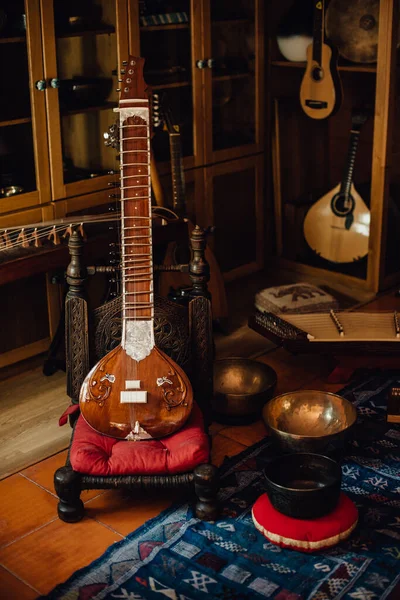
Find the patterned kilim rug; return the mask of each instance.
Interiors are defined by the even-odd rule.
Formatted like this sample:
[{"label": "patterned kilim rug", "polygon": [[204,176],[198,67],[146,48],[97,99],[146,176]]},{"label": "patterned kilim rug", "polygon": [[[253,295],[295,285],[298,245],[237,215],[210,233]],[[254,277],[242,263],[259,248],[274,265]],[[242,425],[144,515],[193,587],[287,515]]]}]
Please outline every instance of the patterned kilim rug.
[{"label": "patterned kilim rug", "polygon": [[266,439],[225,463],[221,475],[222,517],[215,523],[202,522],[194,518],[190,507],[186,504],[172,507],[147,523],[124,540],[110,547],[103,556],[75,574],[65,583],[57,587],[47,598],[60,600],[115,599],[137,600],[148,599],[194,600],[212,598],[227,600],[245,599],[310,600],[350,599],[355,600],[400,599],[400,427],[387,424],[385,418],[387,391],[400,377],[375,375],[344,389],[342,393],[354,402],[359,411],[359,420],[343,464],[343,490],[357,503],[360,519],[356,529],[347,541],[323,553],[306,554],[280,548],[268,542],[254,527],[251,515],[252,504],[264,491],[261,471],[270,452],[270,441]]}]

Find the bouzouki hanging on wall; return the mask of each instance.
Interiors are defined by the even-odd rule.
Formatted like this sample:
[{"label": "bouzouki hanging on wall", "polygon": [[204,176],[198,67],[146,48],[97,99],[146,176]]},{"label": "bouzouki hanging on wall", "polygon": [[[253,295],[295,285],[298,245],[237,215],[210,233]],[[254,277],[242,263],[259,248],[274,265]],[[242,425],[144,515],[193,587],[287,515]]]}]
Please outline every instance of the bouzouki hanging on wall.
[{"label": "bouzouki hanging on wall", "polygon": [[353,113],[347,158],[342,180],[339,184],[321,198],[309,209],[304,222],[304,235],[308,244],[318,255],[327,260],[336,263],[347,263],[359,260],[368,254],[370,219],[370,212],[364,201],[353,185],[353,172],[361,127],[366,122],[368,115],[363,112]]},{"label": "bouzouki hanging on wall", "polygon": [[300,91],[300,101],[303,111],[310,117],[316,119],[322,119],[326,118],[338,110],[341,100],[341,87],[336,64],[336,52],[326,43],[324,33],[324,0],[315,0],[314,11],[313,40],[307,49],[307,66],[302,81]]},{"label": "bouzouki hanging on wall", "polygon": [[137,440],[159,438],[177,431],[186,421],[191,411],[193,395],[190,383],[185,373],[176,363],[155,346],[153,326],[154,314],[151,209],[150,154],[150,130],[151,122],[148,90],[143,78],[144,59],[130,56],[123,74],[122,91],[118,109],[120,134],[121,186],[121,269],[122,291],[122,336],[121,343],[97,363],[85,378],[80,394],[80,410],[85,420],[98,432],[120,439]]}]

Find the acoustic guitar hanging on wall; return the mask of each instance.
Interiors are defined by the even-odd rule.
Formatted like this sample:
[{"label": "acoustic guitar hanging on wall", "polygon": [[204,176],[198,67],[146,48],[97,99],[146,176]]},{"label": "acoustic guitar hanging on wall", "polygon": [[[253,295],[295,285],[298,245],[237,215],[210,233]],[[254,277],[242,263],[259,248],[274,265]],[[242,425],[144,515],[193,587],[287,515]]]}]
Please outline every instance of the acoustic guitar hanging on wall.
[{"label": "acoustic guitar hanging on wall", "polygon": [[327,260],[336,263],[347,263],[356,261],[367,255],[368,251],[370,220],[370,212],[364,201],[355,188],[353,181],[354,166],[361,128],[368,118],[366,113],[357,111],[353,114],[347,158],[342,180],[339,184],[317,201],[308,211],[304,221],[304,235],[308,244],[318,255]]},{"label": "acoustic guitar hanging on wall", "polygon": [[122,292],[122,339],[120,344],[97,363],[84,380],[80,394],[80,410],[85,420],[98,432],[120,439],[137,440],[163,437],[175,432],[184,424],[191,412],[193,397],[191,385],[184,371],[171,359],[155,346],[153,326],[154,310],[151,210],[150,154],[150,126],[151,122],[148,90],[143,78],[144,59],[130,56],[123,74],[122,91],[118,109],[120,134],[121,184],[121,270]]},{"label": "acoustic guitar hanging on wall", "polygon": [[326,118],[338,110],[341,100],[341,87],[336,64],[336,53],[331,46],[326,43],[324,33],[324,0],[315,0],[314,11],[313,40],[307,49],[307,64],[300,88],[300,101],[303,111],[310,117],[316,119],[322,119]]}]

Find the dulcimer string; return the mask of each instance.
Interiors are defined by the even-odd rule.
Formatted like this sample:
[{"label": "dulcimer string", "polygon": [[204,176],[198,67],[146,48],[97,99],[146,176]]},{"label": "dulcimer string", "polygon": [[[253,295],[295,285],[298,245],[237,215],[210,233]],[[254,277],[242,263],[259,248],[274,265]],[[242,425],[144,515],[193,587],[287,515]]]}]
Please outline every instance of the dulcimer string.
[{"label": "dulcimer string", "polygon": [[[44,240],[53,234],[60,234],[67,231],[69,227],[73,227],[85,224],[113,222],[117,223],[118,236],[119,240],[121,235],[120,226],[120,219],[121,213],[117,211],[111,214],[105,213],[105,214],[81,217],[79,220],[71,220],[64,218],[54,221],[41,222],[22,226],[11,226],[0,230],[0,252],[14,249],[23,245],[24,242],[30,245],[37,240]],[[178,219],[177,215],[171,210],[165,207],[154,207],[153,212],[153,216],[165,219]],[[22,233],[26,231],[28,237],[24,239],[19,239],[19,234],[15,240],[9,240],[8,246],[4,237],[10,234]]]}]

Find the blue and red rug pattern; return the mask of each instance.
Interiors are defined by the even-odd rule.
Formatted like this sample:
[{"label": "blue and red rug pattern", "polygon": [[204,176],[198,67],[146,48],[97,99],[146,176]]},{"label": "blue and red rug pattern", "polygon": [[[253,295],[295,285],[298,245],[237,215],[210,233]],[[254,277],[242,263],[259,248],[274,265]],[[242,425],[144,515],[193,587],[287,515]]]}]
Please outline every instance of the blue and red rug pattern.
[{"label": "blue and red rug pattern", "polygon": [[196,600],[214,598],[225,600],[267,599],[276,600],[400,600],[400,427],[386,423],[386,399],[389,387],[400,384],[400,376],[380,374],[370,376],[344,389],[342,393],[357,406],[359,418],[342,467],[343,477],[342,489],[357,505],[359,512],[359,524],[349,539],[337,546],[321,553],[309,554],[279,548],[266,540],[254,527],[250,510],[256,499],[264,492],[262,470],[272,451],[270,441],[266,439],[224,463],[221,474],[221,518],[212,524],[194,519],[190,506],[186,504],[172,507],[108,549],[104,555],[77,573],[47,596],[51,600],[71,600],[106,599],[143,600],[147,599]]}]

